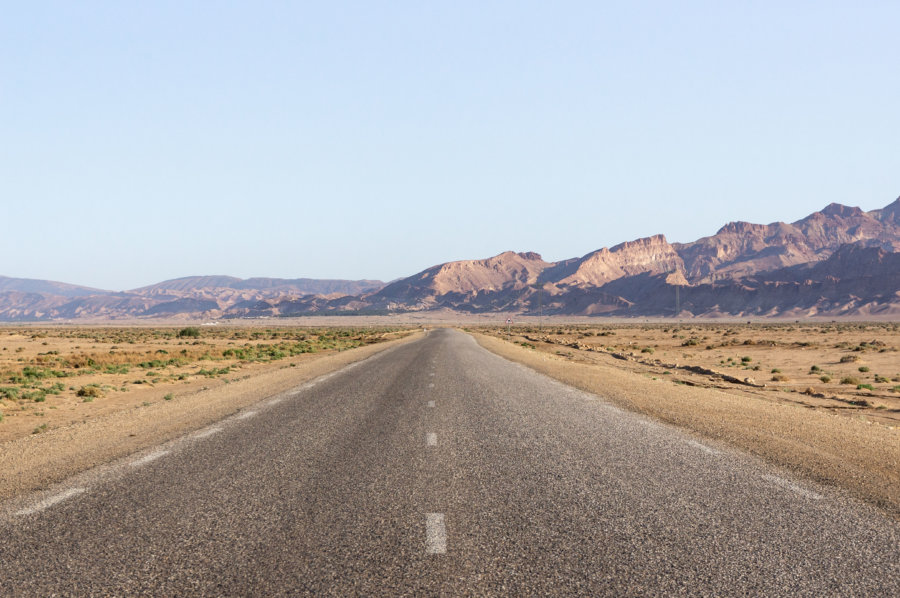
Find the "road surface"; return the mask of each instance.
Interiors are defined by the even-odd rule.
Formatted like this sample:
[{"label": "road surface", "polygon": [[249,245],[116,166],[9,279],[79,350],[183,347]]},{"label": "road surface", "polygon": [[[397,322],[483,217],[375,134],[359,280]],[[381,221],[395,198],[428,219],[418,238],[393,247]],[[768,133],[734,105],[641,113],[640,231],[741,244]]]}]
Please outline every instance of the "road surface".
[{"label": "road surface", "polygon": [[175,441],[77,477],[41,494],[0,508],[0,595],[365,595],[369,596],[490,595],[755,595],[759,596],[900,595],[900,525],[872,508],[764,465],[752,458],[612,406],[489,353],[460,331],[434,330],[420,340],[393,348]]}]

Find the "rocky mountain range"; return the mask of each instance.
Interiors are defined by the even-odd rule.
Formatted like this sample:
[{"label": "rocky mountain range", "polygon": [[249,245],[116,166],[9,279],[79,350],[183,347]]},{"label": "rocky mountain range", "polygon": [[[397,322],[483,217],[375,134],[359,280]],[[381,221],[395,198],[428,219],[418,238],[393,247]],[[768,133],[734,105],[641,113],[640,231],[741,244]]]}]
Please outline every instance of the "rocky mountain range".
[{"label": "rocky mountain range", "polygon": [[124,292],[110,292],[61,283],[0,277],[0,321],[100,319],[281,317],[305,315],[376,314],[445,310],[467,313],[504,312],[535,314],[641,316],[698,316],[900,316],[900,198],[884,208],[867,212],[835,203],[796,222],[762,225],[743,222],[728,223],[715,234],[690,243],[669,243],[662,234],[635,240],[559,262],[547,262],[538,253],[508,251],[487,259],[457,261],[440,264],[394,282],[253,278],[244,280],[225,276],[186,277]]}]

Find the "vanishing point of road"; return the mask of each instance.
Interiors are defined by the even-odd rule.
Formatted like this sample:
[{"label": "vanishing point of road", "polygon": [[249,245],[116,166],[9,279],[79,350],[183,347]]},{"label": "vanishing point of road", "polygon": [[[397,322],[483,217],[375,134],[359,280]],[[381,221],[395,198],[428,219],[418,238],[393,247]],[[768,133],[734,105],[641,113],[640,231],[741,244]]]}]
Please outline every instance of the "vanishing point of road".
[{"label": "vanishing point of road", "polygon": [[86,595],[229,596],[305,595],[362,596],[609,595],[900,596],[900,524],[868,506],[768,466],[754,458],[616,407],[489,353],[462,332],[441,329],[320,378],[183,438],[80,476],[0,514],[0,596]]}]

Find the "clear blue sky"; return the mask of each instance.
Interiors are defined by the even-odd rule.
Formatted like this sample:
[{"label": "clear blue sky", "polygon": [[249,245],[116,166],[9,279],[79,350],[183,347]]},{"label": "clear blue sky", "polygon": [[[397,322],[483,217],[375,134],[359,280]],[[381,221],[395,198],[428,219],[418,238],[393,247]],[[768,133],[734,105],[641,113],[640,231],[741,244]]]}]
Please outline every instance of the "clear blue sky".
[{"label": "clear blue sky", "polygon": [[900,195],[899,2],[668,2],[490,2],[164,2],[147,2],[3,2],[0,23],[0,275],[57,280],[119,290],[192,274],[251,276],[393,279],[448,260],[487,257],[505,250],[536,251],[555,261],[658,232],[680,242],[712,234],[727,221],[793,221],[834,201],[875,210]]}]

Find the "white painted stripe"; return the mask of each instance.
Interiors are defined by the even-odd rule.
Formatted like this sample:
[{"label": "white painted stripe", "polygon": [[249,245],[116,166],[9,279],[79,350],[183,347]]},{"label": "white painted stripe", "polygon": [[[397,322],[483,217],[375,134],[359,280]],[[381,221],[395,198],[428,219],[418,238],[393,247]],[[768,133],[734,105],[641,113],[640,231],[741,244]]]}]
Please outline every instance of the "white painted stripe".
[{"label": "white painted stripe", "polygon": [[824,497],[816,493],[805,489],[789,481],[777,476],[766,474],[761,478],[778,486],[791,491],[801,496],[814,500],[820,500]]},{"label": "white painted stripe", "polygon": [[434,388],[435,386],[435,384],[433,383],[429,383],[429,388]]},{"label": "white painted stripe", "polygon": [[252,411],[247,411],[235,416],[235,419],[240,420],[241,420],[256,416],[258,412],[254,411],[250,410]]},{"label": "white painted stripe", "polygon": [[214,427],[197,433],[193,437],[199,439],[208,437],[218,433],[222,431],[222,428],[218,427]]},{"label": "white painted stripe", "polygon": [[28,508],[21,509],[14,514],[18,516],[30,515],[44,510],[54,505],[85,492],[86,488],[71,488],[60,493],[49,497]]},{"label": "white painted stripe", "polygon": [[447,541],[445,523],[445,517],[443,513],[426,513],[426,554],[445,554]]},{"label": "white painted stripe", "polygon": [[158,450],[142,457],[130,463],[131,467],[138,467],[144,465],[162,457],[168,454],[171,451],[165,450]]},{"label": "white painted stripe", "polygon": [[427,406],[430,408],[434,408],[435,406],[435,401],[433,400],[429,401],[428,400]]},{"label": "white painted stripe", "polygon": [[720,452],[701,443],[691,440],[687,440],[686,443],[709,454],[716,455]]},{"label": "white painted stripe", "polygon": [[436,446],[437,444],[437,437],[436,433],[428,433],[426,437],[426,442],[428,447]]}]

